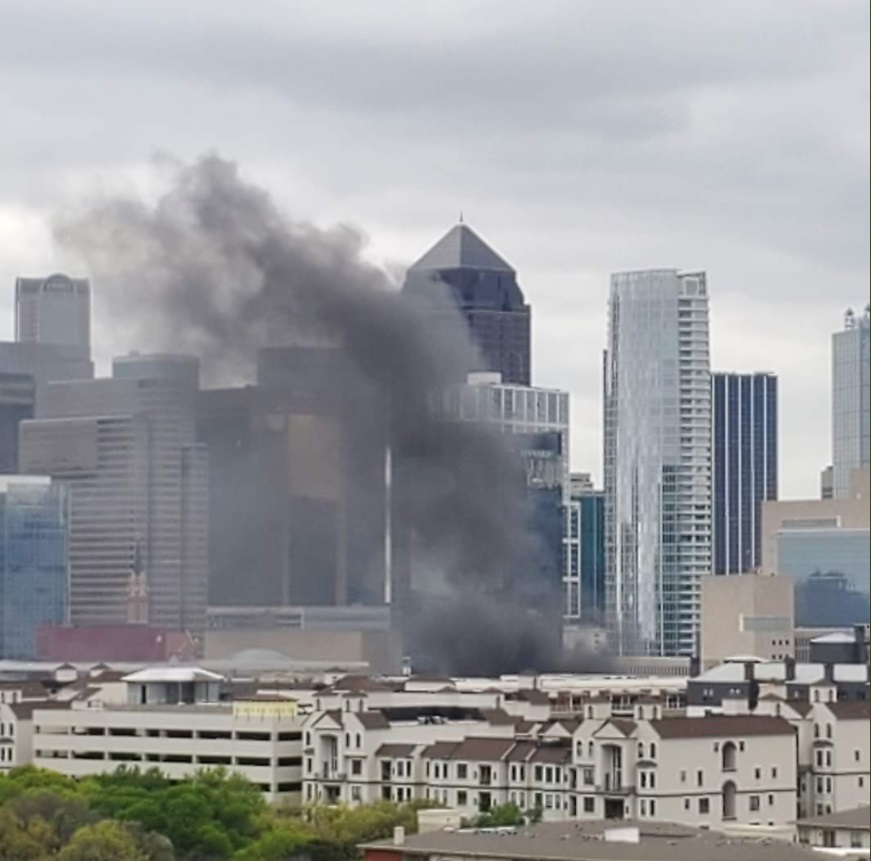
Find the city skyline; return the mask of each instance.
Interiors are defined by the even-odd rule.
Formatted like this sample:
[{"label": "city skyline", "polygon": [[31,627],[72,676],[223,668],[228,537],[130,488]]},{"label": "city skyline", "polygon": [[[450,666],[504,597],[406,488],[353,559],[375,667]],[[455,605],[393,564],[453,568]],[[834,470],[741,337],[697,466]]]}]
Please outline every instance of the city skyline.
[{"label": "city skyline", "polygon": [[[54,259],[49,222],[53,213],[96,184],[147,186],[143,167],[155,149],[186,160],[213,148],[238,162],[296,218],[358,224],[371,235],[370,257],[395,269],[410,263],[464,211],[465,218],[516,266],[535,316],[533,322],[535,383],[572,392],[573,462],[600,478],[599,355],[605,336],[602,315],[610,272],[682,263],[706,270],[717,300],[712,310],[713,365],[741,372],[773,370],[782,378],[782,496],[816,496],[818,471],[830,461],[828,335],[863,292],[868,276],[867,96],[862,77],[868,57],[866,5],[802,1],[784,15],[781,3],[733,4],[712,16],[687,6],[548,4],[533,13],[518,3],[476,3],[477,15],[449,1],[412,12],[400,3],[380,3],[371,16],[347,5],[311,12],[301,31],[271,3],[247,12],[242,28],[221,2],[203,5],[196,16],[170,9],[158,21],[141,2],[115,9],[112,29],[79,17],[73,3],[45,23],[24,3],[4,4],[0,69],[13,83],[0,94],[10,132],[3,137],[0,281],[57,270],[84,275],[73,261]],[[101,373],[113,355],[149,345],[123,343],[124,333],[106,331],[109,310],[94,283],[95,342]],[[64,141],[29,118],[50,115],[67,130]],[[12,298],[2,296],[0,320],[12,337]],[[47,26],[64,63],[43,57]],[[125,31],[130,50],[117,52],[117,33]],[[502,39],[513,45],[513,61],[506,66]],[[405,73],[386,74],[398,61]],[[195,114],[196,126],[177,119]]]}]

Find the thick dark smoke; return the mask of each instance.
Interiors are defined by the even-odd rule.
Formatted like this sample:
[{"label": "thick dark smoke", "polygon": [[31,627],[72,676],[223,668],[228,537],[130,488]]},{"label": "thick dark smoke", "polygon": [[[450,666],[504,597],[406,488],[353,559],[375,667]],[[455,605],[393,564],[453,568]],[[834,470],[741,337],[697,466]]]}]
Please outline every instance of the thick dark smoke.
[{"label": "thick dark smoke", "polygon": [[[84,260],[99,289],[99,301],[111,326],[136,335],[137,346],[147,350],[193,353],[201,357],[207,381],[248,381],[257,349],[289,338],[297,342],[328,338],[340,344],[355,373],[390,404],[393,449],[419,465],[422,479],[408,489],[402,512],[428,557],[437,563],[456,592],[479,594],[497,584],[527,540],[513,479],[516,461],[497,436],[477,424],[435,422],[429,401],[432,392],[458,380],[473,363],[473,351],[461,321],[437,327],[397,291],[384,273],[363,260],[364,238],[348,226],[325,230],[284,217],[266,192],[242,180],[234,164],[210,155],[189,166],[172,166],[168,171],[169,189],[153,204],[131,196],[103,197],[58,218],[55,232],[58,243]],[[523,630],[523,614],[518,613],[509,625],[489,624],[492,647],[506,657],[492,666],[504,672],[526,669],[527,653],[553,652],[550,637],[540,638],[534,624]],[[362,419],[349,433],[370,433],[371,423]],[[455,664],[453,643],[439,663]],[[548,663],[539,653],[535,663]]]}]

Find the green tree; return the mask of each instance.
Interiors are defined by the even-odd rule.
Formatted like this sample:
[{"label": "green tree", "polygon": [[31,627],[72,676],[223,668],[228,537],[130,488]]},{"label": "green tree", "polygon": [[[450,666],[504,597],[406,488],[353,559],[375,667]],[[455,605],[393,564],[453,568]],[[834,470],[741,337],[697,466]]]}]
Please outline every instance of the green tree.
[{"label": "green tree", "polygon": [[46,861],[49,857],[45,847],[40,839],[29,833],[23,822],[6,807],[0,807],[0,857],[5,861]]},{"label": "green tree", "polygon": [[92,825],[85,826],[77,831],[70,841],[57,855],[58,861],[149,861],[148,857],[141,851],[133,834],[120,823],[109,820],[104,820]]}]

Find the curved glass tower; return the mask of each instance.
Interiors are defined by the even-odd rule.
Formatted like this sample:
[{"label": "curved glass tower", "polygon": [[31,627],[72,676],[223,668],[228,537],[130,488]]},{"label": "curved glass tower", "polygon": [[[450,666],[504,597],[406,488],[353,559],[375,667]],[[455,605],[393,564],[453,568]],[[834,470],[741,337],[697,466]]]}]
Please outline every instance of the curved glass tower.
[{"label": "curved glass tower", "polygon": [[680,274],[675,270],[655,270],[612,275],[609,309],[609,342],[605,358],[604,387],[604,444],[606,573],[606,615],[618,650],[623,654],[690,655],[696,651],[699,616],[700,577],[711,572],[711,390],[707,286],[705,273]]}]

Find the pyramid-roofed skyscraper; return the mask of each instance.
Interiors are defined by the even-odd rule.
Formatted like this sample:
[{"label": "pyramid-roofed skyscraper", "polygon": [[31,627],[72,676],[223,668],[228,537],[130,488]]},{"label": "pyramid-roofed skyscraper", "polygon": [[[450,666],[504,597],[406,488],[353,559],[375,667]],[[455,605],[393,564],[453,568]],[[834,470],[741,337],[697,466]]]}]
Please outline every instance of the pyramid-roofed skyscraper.
[{"label": "pyramid-roofed skyscraper", "polygon": [[439,299],[444,298],[445,288],[468,325],[470,338],[479,351],[481,367],[468,370],[500,372],[503,382],[530,386],[531,378],[531,364],[530,309],[517,282],[515,270],[465,223],[458,223],[408,270],[403,290],[414,298],[434,299],[434,310]]}]

